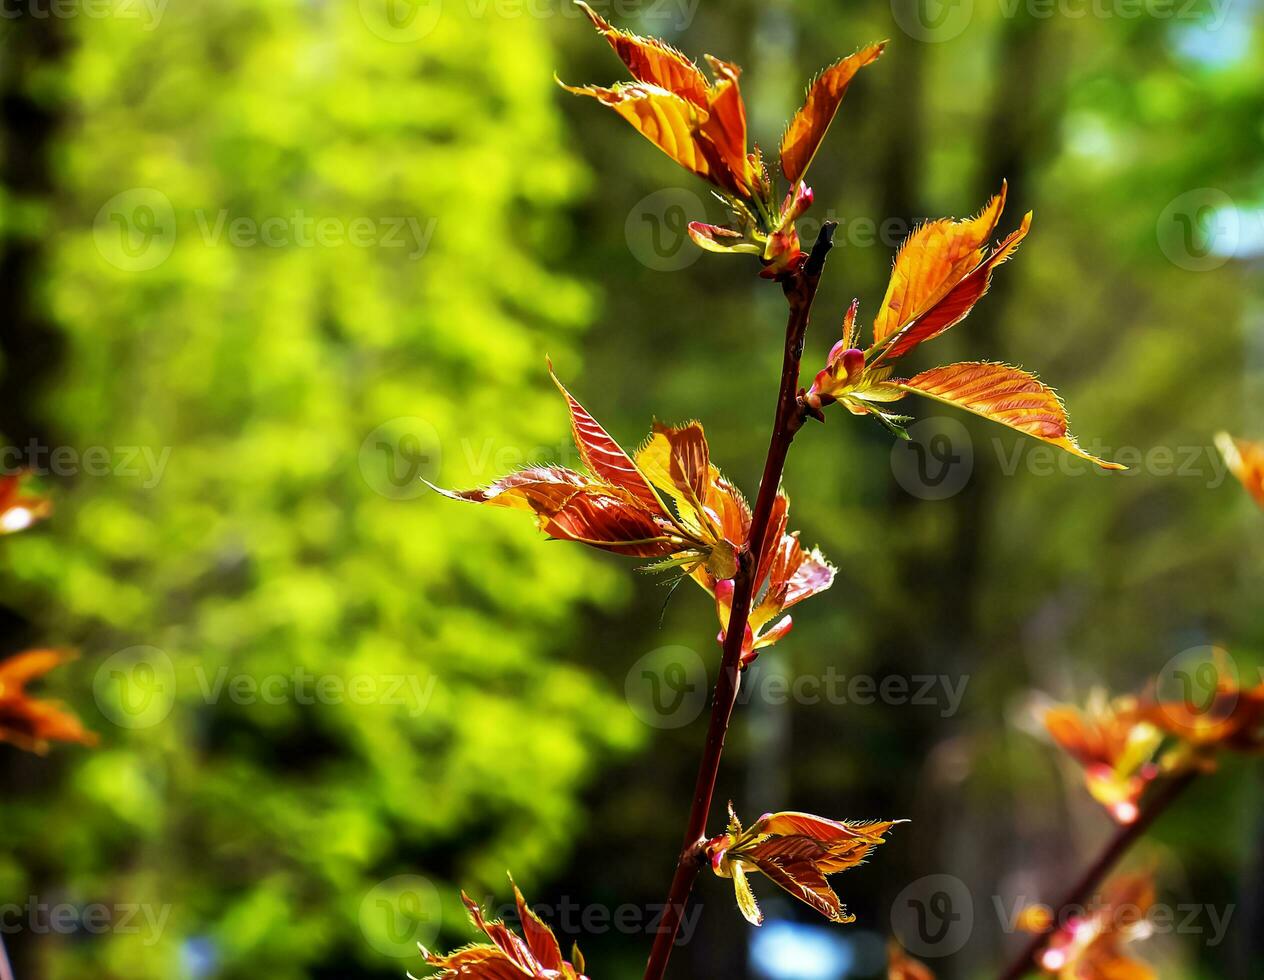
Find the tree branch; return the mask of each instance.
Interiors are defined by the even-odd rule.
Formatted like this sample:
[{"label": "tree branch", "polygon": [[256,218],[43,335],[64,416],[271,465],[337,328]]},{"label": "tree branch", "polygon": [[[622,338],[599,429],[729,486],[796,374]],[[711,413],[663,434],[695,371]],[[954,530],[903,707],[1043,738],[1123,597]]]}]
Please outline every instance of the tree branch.
[{"label": "tree branch", "polygon": [[789,448],[804,419],[798,400],[799,371],[807,327],[819,280],[832,245],[836,222],[825,222],[805,264],[782,281],[789,308],[779,394],[771,437],[748,537],[735,579],[732,605],[724,641],[722,661],[715,688],[705,748],[699,768],[682,851],[672,881],[664,913],[645,972],[644,980],[662,980],[692,887],[703,862],[702,846],[727,731],[740,685],[740,656],[754,594],[760,583],[754,580]]},{"label": "tree branch", "polygon": [[1016,980],[1037,969],[1036,961],[1061,922],[1065,921],[1069,910],[1086,905],[1094,892],[1115,865],[1131,847],[1187,788],[1197,777],[1200,771],[1192,769],[1173,778],[1158,790],[1132,823],[1120,826],[1098,857],[1054,909],[1050,919],[1051,925],[1045,932],[1034,934],[1000,976],[1000,980]]}]

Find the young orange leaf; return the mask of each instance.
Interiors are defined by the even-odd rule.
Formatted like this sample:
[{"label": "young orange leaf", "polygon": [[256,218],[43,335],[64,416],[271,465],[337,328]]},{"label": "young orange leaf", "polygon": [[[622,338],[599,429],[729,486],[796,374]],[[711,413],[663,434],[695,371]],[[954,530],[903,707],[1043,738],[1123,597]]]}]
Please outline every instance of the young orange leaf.
[{"label": "young orange leaf", "polygon": [[763,919],[746,877],[748,871],[759,871],[789,893],[833,921],[843,923],[855,921],[826,880],[825,876],[858,866],[876,846],[884,842],[885,834],[900,821],[839,822],[805,813],[789,812],[766,814],[744,831],[730,804],[728,832],[708,841],[704,850],[716,875],[733,879],[741,913],[754,925],[760,925]]},{"label": "young orange leaf", "polygon": [[899,389],[955,406],[1037,438],[1106,469],[1123,470],[1124,466],[1095,457],[1082,449],[1068,430],[1069,424],[1065,409],[1057,394],[1032,375],[1019,369],[1002,364],[987,362],[962,362],[928,370],[907,381],[894,382]]},{"label": "young orange leaf", "polygon": [[699,134],[708,116],[707,110],[665,89],[642,83],[621,83],[610,87],[562,85],[573,94],[591,97],[614,110],[647,139],[685,169],[732,193],[741,193],[736,176],[728,172],[717,148]]},{"label": "young orange leaf", "polygon": [[538,467],[520,471],[480,489],[465,491],[450,491],[435,487],[436,491],[449,498],[530,511],[535,514],[541,531],[556,539],[574,541],[630,557],[664,557],[680,549],[679,541],[674,539],[671,530],[622,489],[592,479],[583,474],[557,467]]},{"label": "young orange leaf", "polygon": [[601,479],[624,490],[653,513],[663,511],[662,502],[652,486],[623,449],[571,394],[553,372],[550,363],[549,368],[550,376],[567,403],[571,419],[573,439],[584,463]]},{"label": "young orange leaf", "polygon": [[[452,499],[522,510],[535,514],[539,528],[554,538],[573,541],[625,556],[661,559],[647,567],[651,570],[682,569],[682,575],[698,572],[713,581],[731,579],[737,568],[737,551],[744,543],[751,516],[746,502],[711,463],[703,428],[697,421],[678,427],[658,425],[634,460],[552,374],[569,408],[573,438],[589,473],[558,467],[529,467],[484,487],[465,491],[434,490]],[[665,499],[675,502],[675,513],[667,506]]]},{"label": "young orange leaf", "polygon": [[747,125],[745,108],[739,85],[740,69],[732,63],[707,55],[706,59],[717,82],[707,92],[708,116],[701,125],[701,133],[718,152],[726,173],[732,176],[738,196],[749,196],[753,191],[753,185],[756,178],[747,150]]},{"label": "young orange leaf", "polygon": [[695,421],[678,427],[667,426],[655,421],[651,436],[636,453],[635,464],[648,480],[666,492],[675,502],[682,517],[699,527],[713,525],[705,510],[705,502],[713,477],[713,468],[710,463],[709,448],[702,425]]},{"label": "young orange leaf", "polygon": [[1030,229],[1032,215],[1029,211],[1024,217],[1019,228],[1006,237],[992,252],[982,259],[939,299],[915,320],[903,327],[879,353],[874,362],[897,359],[922,343],[938,336],[962,320],[989,288],[993,270],[1012,256]]},{"label": "young orange leaf", "polygon": [[662,88],[701,107],[707,107],[707,79],[691,60],[670,45],[658,39],[644,37],[613,27],[586,3],[576,0],[577,4],[607,41],[637,81]]},{"label": "young orange leaf", "polygon": [[476,903],[462,892],[462,899],[475,926],[491,940],[491,944],[470,945],[445,956],[421,950],[427,965],[439,970],[434,980],[456,980],[461,977],[476,980],[587,980],[583,973],[585,966],[577,947],[573,950],[571,963],[564,959],[555,935],[527,905],[520,891],[511,879],[519,921],[523,931],[522,938],[498,920],[487,920]]},{"label": "young orange leaf", "polygon": [[792,185],[797,184],[805,175],[839,108],[851,81],[859,70],[877,60],[884,50],[886,41],[870,45],[830,66],[819,74],[809,86],[804,104],[797,112],[789,124],[782,138],[780,156],[782,172]]},{"label": "young orange leaf", "polygon": [[1233,438],[1228,432],[1222,432],[1216,435],[1216,443],[1231,472],[1242,484],[1260,506],[1264,507],[1264,443]]},{"label": "young orange leaf", "polygon": [[874,344],[879,345],[927,313],[985,259],[984,245],[993,234],[1004,206],[1007,188],[1003,183],[1000,193],[993,197],[975,218],[959,221],[943,219],[922,225],[907,238],[897,255],[886,295],[874,324]]},{"label": "young orange leaf", "polygon": [[24,652],[0,662],[0,741],[8,741],[27,751],[45,753],[50,741],[74,742],[86,745],[96,745],[97,736],[86,730],[78,718],[56,702],[33,699],[25,692],[26,686],[60,665],[72,659],[74,654],[59,650],[43,649]]}]

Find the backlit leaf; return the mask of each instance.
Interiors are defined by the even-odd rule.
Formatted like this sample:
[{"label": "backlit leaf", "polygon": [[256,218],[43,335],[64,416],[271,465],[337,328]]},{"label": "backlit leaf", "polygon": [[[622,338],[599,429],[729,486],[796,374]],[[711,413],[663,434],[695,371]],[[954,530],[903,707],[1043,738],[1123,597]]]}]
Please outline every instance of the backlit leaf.
[{"label": "backlit leaf", "polygon": [[963,362],[931,369],[897,385],[904,390],[961,408],[1039,439],[1107,469],[1122,470],[1125,466],[1097,458],[1081,449],[1068,430],[1068,418],[1064,407],[1055,392],[1029,373],[1003,364],[987,362]]},{"label": "backlit leaf", "polygon": [[470,945],[445,956],[422,950],[426,964],[440,971],[434,977],[449,980],[464,978],[474,980],[585,980],[583,959],[576,946],[572,954],[573,963],[564,961],[554,933],[532,911],[515,885],[513,889],[519,919],[526,939],[519,936],[498,920],[487,920],[478,905],[462,892],[462,900],[475,926],[491,940],[491,944]]},{"label": "backlit leaf", "polygon": [[885,42],[870,45],[832,65],[820,73],[809,86],[804,104],[793,117],[782,138],[780,155],[782,172],[793,186],[804,177],[836,114],[850,83],[859,69],[876,61],[885,48]]},{"label": "backlit leaf", "polygon": [[567,402],[570,413],[574,440],[584,462],[600,479],[625,490],[651,512],[663,511],[661,501],[651,485],[622,448],[571,394],[554,374],[550,365],[550,375]]},{"label": "backlit leaf", "polygon": [[1008,236],[988,255],[943,296],[913,322],[906,325],[881,354],[878,360],[894,360],[926,341],[938,336],[965,318],[973,307],[989,289],[993,270],[1012,256],[1030,229],[1032,214],[1028,212],[1018,228]]},{"label": "backlit leaf", "polygon": [[975,218],[965,220],[941,219],[920,226],[906,239],[896,258],[887,291],[874,325],[874,343],[879,344],[926,313],[984,259],[983,247],[992,235],[1004,206],[1007,188],[1004,184],[1001,190]]},{"label": "backlit leaf", "polygon": [[666,426],[655,421],[651,437],[635,454],[635,465],[652,484],[676,501],[679,513],[701,528],[710,524],[704,512],[712,471],[708,446],[702,425],[695,421],[679,427]]},{"label": "backlit leaf", "polygon": [[[745,874],[748,870],[758,870],[790,894],[835,922],[852,922],[856,918],[849,914],[827,881],[825,876],[856,866],[878,845],[884,842],[884,834],[900,821],[870,821],[851,823],[828,820],[808,813],[788,812],[767,814],[744,830],[731,805],[728,832],[706,842],[704,850],[717,876],[734,878],[739,904],[745,915],[749,905],[757,910]],[[747,918],[756,925],[760,920],[748,914]]]},{"label": "backlit leaf", "polygon": [[659,39],[644,37],[613,27],[582,0],[576,0],[577,4],[607,41],[637,81],[662,88],[701,107],[706,107],[708,83],[705,77],[692,61],[679,51]]},{"label": "backlit leaf", "polygon": [[708,55],[707,60],[716,78],[716,84],[707,93],[708,116],[700,126],[701,132],[717,150],[726,170],[736,182],[736,191],[743,197],[750,195],[752,178],[747,150],[747,126],[745,109],[738,82],[740,70],[736,65]]},{"label": "backlit leaf", "polygon": [[618,84],[611,87],[562,85],[573,94],[589,96],[612,108],[646,138],[681,166],[699,176],[736,193],[740,191],[728,174],[715,147],[698,135],[708,111],[660,87],[639,82]]},{"label": "backlit leaf", "polygon": [[753,925],[758,926],[763,923],[763,916],[748,880],[745,871],[740,862],[735,862],[732,868],[732,874],[738,906],[744,918]]}]

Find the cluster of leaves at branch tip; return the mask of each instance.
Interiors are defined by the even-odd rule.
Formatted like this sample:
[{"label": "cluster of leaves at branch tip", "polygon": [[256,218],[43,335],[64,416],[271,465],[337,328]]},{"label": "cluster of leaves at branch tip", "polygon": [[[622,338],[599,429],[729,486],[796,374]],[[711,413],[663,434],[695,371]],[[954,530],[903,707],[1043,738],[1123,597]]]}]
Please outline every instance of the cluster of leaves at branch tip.
[{"label": "cluster of leaves at branch tip", "polygon": [[[803,180],[857,72],[878,59],[886,43],[872,44],[824,69],[810,84],[805,101],[786,128],[780,147],[781,170],[791,186],[779,207],[761,150],[748,153],[746,114],[735,65],[707,55],[714,79],[710,80],[682,53],[661,41],[621,31],[579,3],[636,80],[611,86],[565,86],[569,91],[594,98],[613,109],[682,167],[710,182],[736,216],[733,229],[693,223],[689,234],[707,250],[757,255],[763,265],[762,275],[777,278],[799,271],[806,259],[794,224],[812,204],[812,191]],[[1005,185],[975,218],[966,221],[938,220],[919,227],[900,248],[868,350],[859,349],[855,302],[844,320],[843,336],[803,399],[805,412],[823,421],[823,406],[837,400],[855,414],[871,415],[902,436],[908,417],[892,413],[887,406],[913,392],[961,408],[1047,442],[1111,470],[1125,468],[1084,452],[1069,431],[1067,413],[1056,393],[1028,372],[996,362],[966,362],[939,367],[903,381],[892,376],[896,360],[961,321],[988,289],[993,270],[1012,256],[1031,227],[1031,213],[993,249],[986,246],[996,229],[1006,198]]]},{"label": "cluster of leaves at branch tip", "polygon": [[[740,651],[741,667],[789,632],[792,622],[785,609],[832,586],[836,571],[817,550],[806,551],[788,528],[788,497],[777,492],[764,540],[751,541],[752,513],[747,501],[712,462],[702,425],[695,420],[676,427],[655,423],[649,438],[633,453],[626,452],[553,375],[569,411],[574,439],[585,470],[543,465],[526,468],[476,490],[439,492],[451,498],[529,512],[547,535],[649,562],[645,568],[691,578],[714,598],[724,641],[732,613],[736,579],[743,562],[748,563],[754,601]],[[691,223],[691,239],[706,250],[756,256],[764,278],[802,283],[806,260],[795,225],[814,197],[804,179],[855,75],[881,55],[885,43],[871,44],[818,74],[780,141],[780,169],[790,187],[780,195],[758,145],[750,151],[737,65],[707,55],[710,78],[674,46],[616,28],[581,1],[579,5],[631,74],[630,83],[562,87],[607,105],[680,166],[709,182],[734,215],[732,228]],[[1028,372],[996,362],[968,362],[941,366],[904,380],[893,376],[899,358],[960,322],[988,290],[993,271],[1012,256],[1030,228],[1031,215],[994,247],[989,247],[1006,200],[1006,186],[972,220],[940,220],[918,227],[899,250],[868,349],[860,349],[856,302],[844,318],[843,337],[798,401],[804,413],[822,420],[824,407],[837,402],[856,415],[871,415],[899,435],[907,419],[888,408],[908,394],[919,394],[975,413],[1113,470],[1124,467],[1084,452],[1070,433],[1066,411],[1057,395]],[[704,844],[715,874],[733,879],[739,908],[751,923],[763,921],[746,875],[758,871],[835,922],[854,921],[826,880],[829,875],[858,865],[899,821],[841,822],[796,812],[766,814],[745,830],[731,810],[728,831]],[[447,976],[577,976],[584,966],[563,963],[552,935],[525,907],[515,887],[526,941],[484,918],[467,899],[474,922],[493,941],[446,957],[426,957]],[[894,947],[891,976],[925,980],[930,972]]]},{"label": "cluster of leaves at branch tip", "polygon": [[583,2],[577,2],[635,79],[610,86],[562,86],[572,93],[591,97],[612,109],[680,166],[709,182],[733,214],[733,228],[692,222],[688,233],[699,246],[714,252],[755,255],[763,265],[762,276],[774,279],[799,270],[805,260],[795,223],[812,204],[812,192],[803,180],[858,70],[878,60],[886,42],[870,45],[824,69],[810,84],[804,103],[787,126],[780,143],[780,168],[790,187],[780,200],[759,145],[749,150],[746,111],[739,85],[740,67],[707,54],[711,80],[684,54],[661,40],[639,36],[613,27]]},{"label": "cluster of leaves at branch tip", "polygon": [[1109,697],[1102,690],[1094,691],[1083,709],[1070,705],[1056,705],[1044,711],[1043,720],[1052,740],[1083,767],[1087,790],[1122,825],[1137,820],[1144,794],[1158,781],[1194,771],[1212,771],[1216,765],[1216,756],[1224,750],[1252,753],[1264,750],[1264,683],[1243,689],[1234,679],[1222,652],[1206,665],[1213,673],[1205,698],[1160,699],[1153,682],[1144,694]]},{"label": "cluster of leaves at branch tip", "polygon": [[837,821],[802,812],[766,813],[745,830],[730,803],[728,831],[706,842],[704,851],[715,874],[733,881],[739,909],[751,925],[762,925],[763,917],[747,877],[748,870],[761,873],[798,900],[808,905],[833,922],[848,923],[856,921],[827,882],[827,876],[859,866],[895,825],[908,821]]},{"label": "cluster of leaves at branch tip", "polygon": [[[720,643],[728,626],[739,553],[747,547],[752,517],[748,502],[713,463],[702,425],[695,421],[674,427],[655,422],[652,433],[633,454],[628,454],[554,376],[569,410],[574,441],[587,472],[552,466],[527,467],[480,489],[464,491],[435,490],[451,498],[534,513],[538,526],[548,535],[625,556],[650,559],[646,570],[687,576],[713,596],[721,626]],[[802,548],[797,533],[788,532],[789,500],[783,492],[778,494],[765,540],[754,568],[754,582],[765,587],[749,618],[743,643],[742,664],[747,666],[759,652],[787,635],[793,622],[784,610],[832,586],[836,571],[818,550]]]}]

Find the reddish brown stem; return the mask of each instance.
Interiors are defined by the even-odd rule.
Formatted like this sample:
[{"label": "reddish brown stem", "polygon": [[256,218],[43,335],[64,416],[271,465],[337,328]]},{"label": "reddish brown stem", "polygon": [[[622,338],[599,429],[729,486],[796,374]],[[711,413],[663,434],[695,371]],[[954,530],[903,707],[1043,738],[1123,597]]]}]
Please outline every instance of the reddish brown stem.
[{"label": "reddish brown stem", "polygon": [[1089,903],[1093,894],[1111,870],[1131,847],[1188,787],[1198,775],[1198,770],[1191,770],[1173,778],[1158,789],[1146,803],[1136,820],[1119,828],[1096,859],[1053,909],[1050,928],[1044,932],[1033,935],[1020,952],[1000,976],[1000,980],[1016,980],[1037,969],[1036,961],[1057,928],[1077,908],[1083,908]]},{"label": "reddish brown stem", "polygon": [[790,445],[805,416],[798,401],[799,372],[804,340],[819,279],[833,242],[835,223],[826,222],[802,269],[784,279],[783,287],[789,306],[779,394],[771,437],[748,537],[735,579],[732,603],[719,674],[716,682],[706,742],[697,777],[683,847],[675,870],[665,908],[644,975],[644,980],[662,980],[692,887],[703,861],[702,847],[726,736],[739,688],[741,651],[752,603],[759,582],[754,580],[761,547],[765,540]]},{"label": "reddish brown stem", "polygon": [[0,935],[0,980],[14,980],[14,976],[4,943],[3,935]]}]

